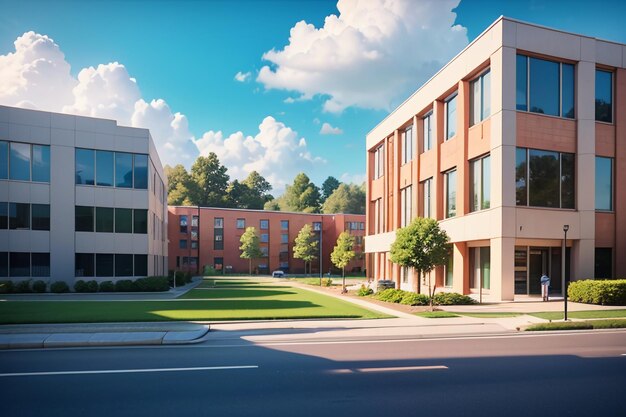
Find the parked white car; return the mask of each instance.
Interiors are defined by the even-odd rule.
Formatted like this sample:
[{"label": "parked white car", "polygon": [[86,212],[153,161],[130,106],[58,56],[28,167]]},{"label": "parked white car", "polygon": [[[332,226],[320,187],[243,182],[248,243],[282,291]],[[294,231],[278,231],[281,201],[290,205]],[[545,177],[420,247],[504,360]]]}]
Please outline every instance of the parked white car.
[{"label": "parked white car", "polygon": [[285,275],[284,271],[280,270],[277,270],[272,272],[272,277],[275,278],[284,278],[285,276]]}]

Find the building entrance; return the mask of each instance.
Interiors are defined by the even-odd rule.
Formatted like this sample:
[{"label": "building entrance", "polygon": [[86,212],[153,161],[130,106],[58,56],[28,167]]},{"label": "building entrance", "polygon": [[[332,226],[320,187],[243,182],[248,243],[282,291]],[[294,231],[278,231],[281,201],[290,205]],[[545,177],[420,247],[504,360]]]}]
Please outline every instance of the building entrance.
[{"label": "building entrance", "polygon": [[[545,273],[551,278],[550,289],[551,294],[562,294],[561,271],[561,257],[562,249],[559,247],[515,247],[515,294],[537,295],[541,294],[540,277]],[[566,277],[569,276],[569,269],[570,253],[569,248],[566,251]]]}]

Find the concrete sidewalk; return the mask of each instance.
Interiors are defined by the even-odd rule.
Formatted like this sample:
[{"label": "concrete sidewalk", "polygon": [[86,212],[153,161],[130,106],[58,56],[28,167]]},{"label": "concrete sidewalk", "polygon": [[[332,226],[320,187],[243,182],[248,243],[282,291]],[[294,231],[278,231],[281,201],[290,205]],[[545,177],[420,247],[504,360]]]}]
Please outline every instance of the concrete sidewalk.
[{"label": "concrete sidewalk", "polygon": [[168,322],[162,323],[105,323],[30,325],[6,325],[0,326],[0,349],[37,348],[48,348],[86,346],[162,345],[198,343],[203,340],[203,337],[210,331],[210,324]]}]

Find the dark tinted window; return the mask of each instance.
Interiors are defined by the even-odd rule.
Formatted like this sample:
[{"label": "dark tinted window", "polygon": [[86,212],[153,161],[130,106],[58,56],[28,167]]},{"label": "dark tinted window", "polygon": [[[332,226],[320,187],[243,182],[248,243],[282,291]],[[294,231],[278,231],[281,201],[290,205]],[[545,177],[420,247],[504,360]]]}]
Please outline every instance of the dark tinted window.
[{"label": "dark tinted window", "polygon": [[516,177],[516,204],[525,206],[527,203],[527,148],[516,148],[516,172],[515,170]]},{"label": "dark tinted window", "polygon": [[75,277],[90,277],[94,276],[94,254],[88,253],[75,253]]},{"label": "dark tinted window", "polygon": [[110,151],[96,151],[96,180],[98,186],[113,186],[114,178],[114,153]]},{"label": "dark tinted window", "polygon": [[134,233],[147,234],[147,210],[143,209],[134,209]]},{"label": "dark tinted window", "polygon": [[50,205],[44,204],[33,204],[31,209],[32,213],[32,230],[50,230]]},{"label": "dark tinted window", "polygon": [[595,101],[596,121],[612,122],[612,98],[613,94],[612,79],[612,73],[607,71],[596,70],[595,81]]},{"label": "dark tinted window", "polygon": [[179,240],[179,248],[182,249],[186,249],[187,247],[187,241],[186,239],[183,239]]},{"label": "dark tinted window", "polygon": [[7,229],[8,227],[8,217],[9,219],[8,212],[8,203],[6,202],[0,202],[0,229]]},{"label": "dark tinted window", "polygon": [[517,55],[516,60],[516,106],[517,110],[528,111],[527,104],[527,56]]},{"label": "dark tinted window", "polygon": [[575,89],[574,70],[574,66],[570,64],[561,64],[562,78],[562,87],[561,96],[562,100],[561,104],[562,110],[562,116],[568,118],[574,118],[575,113],[574,108],[575,95],[574,94]]},{"label": "dark tinted window", "polygon": [[31,253],[32,265],[32,277],[50,277],[50,253]]},{"label": "dark tinted window", "polygon": [[30,229],[30,205],[25,203],[9,203],[9,229]]},{"label": "dark tinted window", "polygon": [[121,153],[117,152],[119,153],[115,153],[115,179],[116,187],[131,188],[133,183],[132,180],[132,154],[128,153]]},{"label": "dark tinted window", "polygon": [[139,189],[147,189],[148,183],[148,156],[143,154],[134,154],[134,188]]},{"label": "dark tinted window", "polygon": [[132,233],[132,209],[116,208],[115,211],[115,233]]},{"label": "dark tinted window", "polygon": [[94,151],[87,149],[76,149],[75,156],[76,159],[75,164],[75,170],[76,184],[94,185]]},{"label": "dark tinted window", "polygon": [[147,276],[148,274],[147,255],[141,255],[135,254],[134,257],[134,275],[137,276]]},{"label": "dark tinted window", "polygon": [[4,141],[0,141],[0,179],[8,179],[8,156],[9,150],[8,142]]},{"label": "dark tinted window", "polygon": [[96,254],[96,276],[101,277],[110,277],[114,276],[114,254]]},{"label": "dark tinted window", "polygon": [[595,271],[594,276],[597,280],[599,278],[609,279],[613,278],[612,268],[613,264],[612,248],[595,248]]},{"label": "dark tinted window", "polygon": [[30,253],[26,252],[11,252],[9,257],[10,273],[10,277],[27,277],[31,276],[30,269]]},{"label": "dark tinted window", "polygon": [[114,231],[114,209],[106,207],[96,207],[96,232],[101,232],[110,233]]},{"label": "dark tinted window", "polygon": [[530,111],[550,115],[559,116],[559,65],[558,63],[536,58],[530,58]]},{"label": "dark tinted window", "polygon": [[115,277],[128,277],[133,276],[133,254],[115,254]]},{"label": "dark tinted window", "polygon": [[15,180],[19,180],[30,181],[30,174],[31,146],[28,144],[11,142],[10,145],[10,179]]},{"label": "dark tinted window", "polygon": [[568,208],[572,209],[575,208],[575,158],[574,154],[562,153],[561,156],[561,208]]},{"label": "dark tinted window", "polygon": [[32,145],[32,180],[40,182],[50,182],[50,147],[42,145]]},{"label": "dark tinted window", "polygon": [[8,252],[0,252],[0,277],[7,277],[9,274],[8,259],[9,255]]},{"label": "dark tinted window", "polygon": [[75,230],[85,232],[94,232],[94,208],[85,206],[75,206]]},{"label": "dark tinted window", "polygon": [[540,207],[559,207],[559,153],[554,152],[530,149],[529,154],[529,205]]},{"label": "dark tinted window", "polygon": [[613,187],[612,183],[613,177],[613,158],[596,157],[595,162],[595,206],[596,210],[602,210],[609,211],[613,210]]}]

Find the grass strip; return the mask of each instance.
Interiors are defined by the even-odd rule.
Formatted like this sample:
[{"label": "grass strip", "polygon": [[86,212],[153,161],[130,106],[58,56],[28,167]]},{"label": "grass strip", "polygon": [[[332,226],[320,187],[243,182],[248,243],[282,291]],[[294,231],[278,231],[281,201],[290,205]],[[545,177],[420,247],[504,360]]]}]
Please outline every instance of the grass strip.
[{"label": "grass strip", "polygon": [[460,315],[469,317],[478,318],[503,318],[516,317],[521,315],[523,313],[511,312],[481,312],[469,313],[459,312]]},{"label": "grass strip", "polygon": [[457,314],[445,311],[434,311],[432,312],[419,312],[414,314],[417,316],[427,318],[447,318],[460,317]]},{"label": "grass strip", "polygon": [[526,331],[543,331],[566,330],[604,329],[617,328],[626,328],[626,319],[605,319],[603,320],[594,320],[574,322],[557,322],[536,324],[527,328]]},{"label": "grass strip", "polygon": [[[572,311],[568,312],[568,317],[572,318],[583,319],[608,318],[626,318],[626,309],[622,309],[620,310],[603,310],[581,311]],[[548,312],[528,313],[531,315],[540,318],[548,320],[563,320],[563,314],[562,310],[557,312]]]}]

